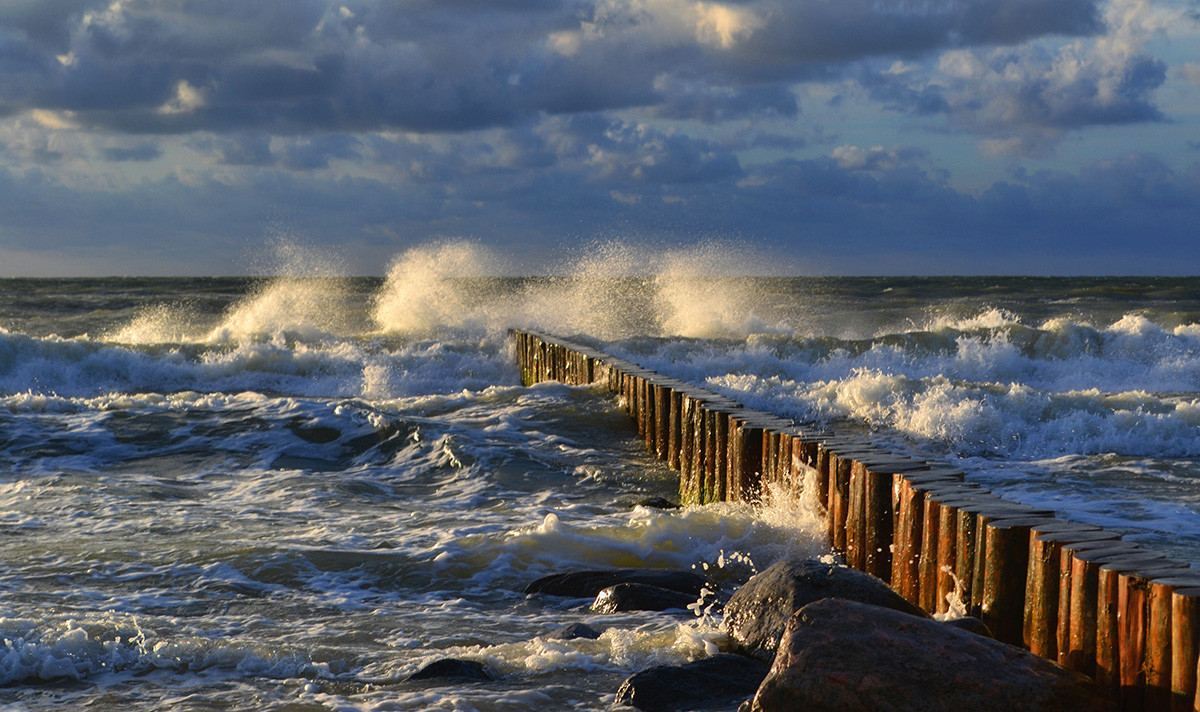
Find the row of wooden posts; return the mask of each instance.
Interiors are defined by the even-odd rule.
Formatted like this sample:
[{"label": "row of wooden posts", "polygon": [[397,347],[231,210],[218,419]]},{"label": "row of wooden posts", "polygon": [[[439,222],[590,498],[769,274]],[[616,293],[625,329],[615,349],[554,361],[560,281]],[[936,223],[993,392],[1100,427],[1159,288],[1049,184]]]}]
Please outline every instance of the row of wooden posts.
[{"label": "row of wooden posts", "polygon": [[981,618],[998,638],[1086,674],[1111,691],[1122,710],[1200,710],[1196,681],[1200,643],[1200,573],[1099,527],[1056,518],[1052,511],[1007,501],[966,480],[963,472],[947,465],[891,454],[858,437],[842,437],[743,406],[731,399],[570,341],[534,331],[514,331],[517,360],[526,386],[549,380],[578,385],[599,385],[618,395],[651,453],[680,472],[680,496],[685,505],[727,501],[763,502],[771,496],[814,497],[826,519],[830,545],[851,566],[885,580],[900,594],[930,613],[947,613],[954,599],[967,614]]}]

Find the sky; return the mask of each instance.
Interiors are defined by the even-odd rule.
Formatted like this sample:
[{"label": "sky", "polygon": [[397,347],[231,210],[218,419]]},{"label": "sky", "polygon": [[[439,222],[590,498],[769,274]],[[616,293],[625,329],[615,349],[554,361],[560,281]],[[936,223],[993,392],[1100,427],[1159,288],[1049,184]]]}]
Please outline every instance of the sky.
[{"label": "sky", "polygon": [[616,242],[666,250],[701,243],[745,246],[780,273],[824,275],[991,274],[1200,275],[1200,6],[1193,0],[728,0],[4,0],[0,5],[0,277],[255,274],[280,244],[305,246],[351,274],[383,274],[399,255],[439,241],[465,239],[490,247],[517,272],[549,272],[594,245]]}]

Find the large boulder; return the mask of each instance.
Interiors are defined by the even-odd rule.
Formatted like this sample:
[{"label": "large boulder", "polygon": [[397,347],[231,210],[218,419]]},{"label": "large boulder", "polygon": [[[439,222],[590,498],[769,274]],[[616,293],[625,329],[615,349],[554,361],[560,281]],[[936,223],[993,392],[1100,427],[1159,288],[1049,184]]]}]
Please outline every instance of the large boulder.
[{"label": "large boulder", "polygon": [[549,575],[538,579],[528,585],[525,589],[525,594],[540,594],[580,598],[595,598],[602,589],[624,583],[634,583],[654,586],[692,595],[697,598],[708,582],[705,577],[692,571],[680,570],[627,568],[580,571]]},{"label": "large boulder", "polygon": [[697,602],[698,596],[661,587],[638,583],[621,583],[599,591],[590,609],[599,613],[611,613],[631,611],[662,611],[674,609],[686,610],[688,606]]},{"label": "large boulder", "polygon": [[722,654],[678,666],[657,666],[635,674],[628,678],[618,691],[616,703],[648,712],[674,712],[678,710],[732,710],[738,703],[751,697],[767,674],[769,666],[761,661],[736,655]]},{"label": "large boulder", "polygon": [[825,598],[840,598],[894,609],[916,616],[926,615],[877,578],[842,565],[810,559],[780,561],[752,578],[735,592],[725,607],[725,626],[730,636],[747,654],[769,662],[773,659],[785,626],[794,613],[806,605]]},{"label": "large boulder", "polygon": [[845,600],[827,599],[806,606],[790,619],[770,672],[749,706],[751,712],[841,712],[848,709],[864,712],[1034,712],[1102,711],[1115,709],[1090,679],[1018,648],[934,621],[879,607]]}]

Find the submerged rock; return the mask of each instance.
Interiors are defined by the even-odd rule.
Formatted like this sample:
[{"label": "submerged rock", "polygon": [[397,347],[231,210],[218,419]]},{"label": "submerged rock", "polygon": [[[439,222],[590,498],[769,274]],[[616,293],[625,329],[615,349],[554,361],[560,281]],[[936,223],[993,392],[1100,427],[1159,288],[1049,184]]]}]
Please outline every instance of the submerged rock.
[{"label": "submerged rock", "polygon": [[750,698],[768,673],[769,666],[763,662],[742,656],[722,654],[679,666],[657,666],[635,674],[628,678],[618,691],[616,703],[648,712],[673,712],[679,710],[718,710],[731,709],[740,701]]},{"label": "submerged rock", "polygon": [[1037,712],[1099,711],[1112,710],[1113,705],[1090,679],[1018,648],[932,620],[853,601],[826,599],[806,606],[789,619],[773,666],[749,706],[750,712],[841,712],[848,709],[866,712]]},{"label": "submerged rock", "polygon": [[694,572],[685,570],[645,569],[628,568],[580,571],[549,575],[536,580],[525,588],[525,594],[540,594],[580,598],[595,598],[602,589],[624,583],[633,583],[649,585],[693,595],[694,599],[699,597],[701,590],[708,583],[706,578]]},{"label": "submerged rock", "polygon": [[768,662],[773,659],[785,626],[792,614],[808,604],[824,598],[847,599],[898,610],[915,616],[926,617],[925,613],[892,590],[880,579],[844,566],[811,559],[780,561],[753,577],[735,592],[725,607],[725,624],[729,634],[745,653]]},{"label": "submerged rock", "polygon": [[495,679],[482,664],[475,661],[450,658],[436,660],[424,666],[406,679],[410,681],[444,679],[486,681]]},{"label": "submerged rock", "polygon": [[688,606],[696,602],[700,596],[651,585],[636,583],[623,583],[605,588],[598,593],[590,609],[600,613],[612,613],[637,610],[646,611],[661,611],[673,609],[686,610]]},{"label": "submerged rock", "polygon": [[563,640],[586,639],[598,639],[602,633],[584,623],[575,622],[561,627],[546,634],[545,638],[552,639]]}]

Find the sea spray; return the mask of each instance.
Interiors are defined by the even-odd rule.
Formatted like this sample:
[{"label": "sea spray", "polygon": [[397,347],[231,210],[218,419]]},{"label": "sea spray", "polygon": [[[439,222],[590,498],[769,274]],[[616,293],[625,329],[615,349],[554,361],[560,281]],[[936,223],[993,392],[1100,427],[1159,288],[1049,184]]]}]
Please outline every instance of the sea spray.
[{"label": "sea spray", "polygon": [[770,274],[769,262],[762,256],[754,254],[744,248],[722,243],[708,242],[689,248],[666,251],[654,261],[654,277],[659,307],[663,315],[662,334],[697,338],[742,338],[755,333],[791,333],[791,327],[784,322],[770,324],[757,315],[772,306],[767,300],[772,295],[764,287],[769,283],[761,279],[749,279],[749,275]]},{"label": "sea spray", "polygon": [[399,256],[391,265],[382,288],[375,298],[373,319],[383,333],[427,338],[442,333],[487,333],[508,327],[502,320],[511,296],[498,291],[489,293],[479,281],[504,273],[504,265],[501,256],[480,243],[462,240],[454,240],[411,249]]}]

